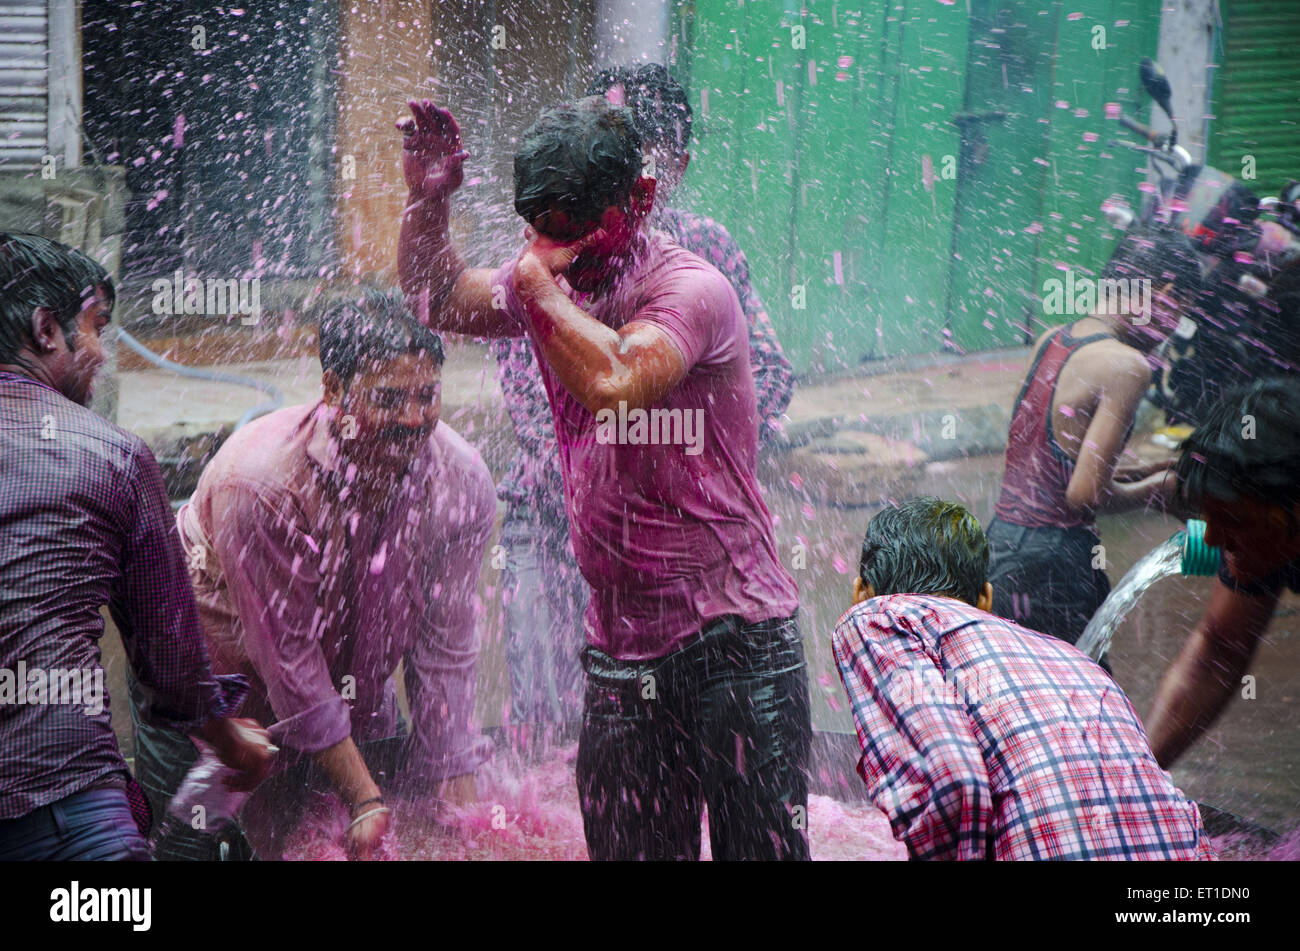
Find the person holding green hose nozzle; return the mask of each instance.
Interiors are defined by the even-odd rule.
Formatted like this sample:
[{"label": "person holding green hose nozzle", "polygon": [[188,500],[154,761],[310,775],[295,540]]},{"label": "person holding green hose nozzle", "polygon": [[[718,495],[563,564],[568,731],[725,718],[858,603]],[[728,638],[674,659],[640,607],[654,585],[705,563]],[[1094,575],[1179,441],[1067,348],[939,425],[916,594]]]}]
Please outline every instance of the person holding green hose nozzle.
[{"label": "person holding green hose nozzle", "polygon": [[1181,447],[1177,468],[1180,499],[1202,513],[1207,525],[1204,543],[1222,550],[1221,563],[1206,612],[1163,677],[1147,725],[1152,747],[1160,766],[1167,768],[1208,729],[1240,686],[1258,644],[1274,615],[1282,589],[1300,590],[1300,380],[1291,377],[1265,379],[1226,394]]}]

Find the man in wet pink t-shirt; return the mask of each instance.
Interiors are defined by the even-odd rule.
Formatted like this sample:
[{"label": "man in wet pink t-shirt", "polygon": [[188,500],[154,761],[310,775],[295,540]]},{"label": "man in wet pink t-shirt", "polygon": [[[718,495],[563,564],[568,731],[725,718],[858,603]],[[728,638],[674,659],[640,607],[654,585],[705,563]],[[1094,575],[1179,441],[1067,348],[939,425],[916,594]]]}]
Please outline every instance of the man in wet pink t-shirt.
[{"label": "man in wet pink t-shirt", "polygon": [[[329,304],[320,320],[324,400],[274,411],[233,435],[206,467],[193,498],[177,515],[214,671],[245,674],[252,688],[240,711],[265,721],[280,749],[275,773],[254,794],[239,817],[242,830],[259,858],[276,859],[311,789],[336,793],[352,811],[343,842],[353,857],[371,857],[389,826],[380,771],[419,797],[467,803],[475,797],[474,771],[490,756],[492,742],[472,728],[478,649],[477,581],[497,508],[491,478],[477,451],[439,419],[443,352],[439,337],[413,320],[398,295],[370,291]],[[166,737],[144,731],[137,767],[147,790],[171,793],[179,758]],[[393,673],[402,665],[412,724],[403,743],[383,742],[400,733]],[[166,857],[201,857],[200,846],[174,836],[163,841]]]},{"label": "man in wet pink t-shirt", "polygon": [[426,102],[412,104],[415,120],[404,120],[404,166],[410,193],[399,246],[399,271],[419,317],[440,329],[491,337],[527,335],[536,351],[555,422],[574,552],[592,592],[583,662],[588,681],[577,769],[588,848],[595,859],[698,858],[702,804],[707,803],[715,858],[807,858],[805,769],[811,728],[795,584],[777,556],[773,525],[755,479],[758,421],[745,318],[731,285],[716,269],[645,225],[655,181],[641,177],[641,146],[628,112],[595,97],[549,110],[526,132],[515,160],[516,210],[530,223],[529,244],[519,258],[493,270],[466,268],[446,233],[449,199],[462,178],[459,132],[449,113]]}]

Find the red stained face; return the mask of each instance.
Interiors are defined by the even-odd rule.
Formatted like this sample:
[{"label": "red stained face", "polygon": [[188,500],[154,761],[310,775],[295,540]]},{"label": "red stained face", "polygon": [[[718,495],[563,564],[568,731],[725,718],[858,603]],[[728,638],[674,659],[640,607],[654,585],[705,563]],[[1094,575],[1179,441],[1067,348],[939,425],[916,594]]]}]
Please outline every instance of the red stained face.
[{"label": "red stained face", "polygon": [[592,242],[583,249],[565,271],[566,280],[576,289],[582,291],[592,291],[604,286],[626,267],[630,260],[635,236],[635,229],[625,213],[619,209],[611,207],[606,209],[599,225],[600,232]]},{"label": "red stained face", "polygon": [[653,180],[642,178],[635,184],[628,207],[607,206],[599,221],[572,221],[562,210],[554,209],[532,223],[536,230],[558,242],[573,243],[600,229],[592,243],[583,248],[563,273],[571,287],[584,292],[593,292],[606,286],[629,266],[636,243],[639,226],[649,212],[655,192]]}]

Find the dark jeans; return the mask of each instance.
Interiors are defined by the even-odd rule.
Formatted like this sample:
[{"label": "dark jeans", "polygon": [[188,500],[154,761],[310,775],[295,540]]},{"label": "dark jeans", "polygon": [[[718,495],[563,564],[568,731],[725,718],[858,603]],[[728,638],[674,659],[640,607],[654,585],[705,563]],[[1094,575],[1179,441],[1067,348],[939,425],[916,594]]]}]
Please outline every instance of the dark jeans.
[{"label": "dark jeans", "polygon": [[151,855],[148,843],[138,830],[124,790],[119,788],[99,788],[79,792],[16,819],[0,820],[0,861],[150,861]]},{"label": "dark jeans", "polygon": [[795,617],[745,625],[733,616],[711,623],[694,643],[663,658],[642,662],[621,662],[588,646],[582,657],[587,676],[584,716],[576,768],[588,850],[592,860],[696,860],[700,856],[702,807],[707,804],[714,859],[808,859],[806,770],[811,740],[810,709],[803,648]]},{"label": "dark jeans", "polygon": [[[989,580],[994,590],[993,613],[1031,629],[1054,636],[1072,644],[1077,642],[1088,622],[1110,592],[1110,581],[1104,570],[1092,567],[1098,537],[1086,528],[1032,528],[1011,524],[994,518],[986,531],[990,547]],[[1101,665],[1110,670],[1104,656]]]}]

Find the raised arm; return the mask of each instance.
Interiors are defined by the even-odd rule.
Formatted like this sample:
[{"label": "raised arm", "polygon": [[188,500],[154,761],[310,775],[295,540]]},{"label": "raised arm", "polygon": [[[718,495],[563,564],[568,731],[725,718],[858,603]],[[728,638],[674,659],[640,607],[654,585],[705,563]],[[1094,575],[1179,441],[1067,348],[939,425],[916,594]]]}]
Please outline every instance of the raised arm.
[{"label": "raised arm", "polygon": [[396,127],[404,133],[403,168],[409,196],[402,217],[398,248],[398,279],[418,319],[434,329],[483,337],[518,336],[523,332],[504,310],[495,308],[490,269],[468,268],[452,242],[449,231],[451,196],[463,181],[463,163],[468,154],[462,147],[458,125],[448,110],[436,107],[430,100],[410,101],[413,116],[399,120]]}]

